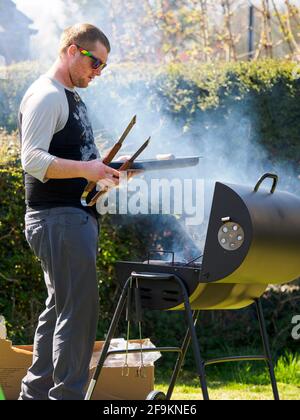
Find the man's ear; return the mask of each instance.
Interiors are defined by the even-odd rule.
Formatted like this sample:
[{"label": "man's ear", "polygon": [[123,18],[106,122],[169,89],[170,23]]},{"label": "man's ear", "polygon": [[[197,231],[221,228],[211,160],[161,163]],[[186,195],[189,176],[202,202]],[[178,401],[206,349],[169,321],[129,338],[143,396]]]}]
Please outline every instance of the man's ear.
[{"label": "man's ear", "polygon": [[76,45],[73,44],[69,46],[67,50],[67,54],[70,58],[70,56],[74,57],[76,54],[78,49],[77,49]]}]

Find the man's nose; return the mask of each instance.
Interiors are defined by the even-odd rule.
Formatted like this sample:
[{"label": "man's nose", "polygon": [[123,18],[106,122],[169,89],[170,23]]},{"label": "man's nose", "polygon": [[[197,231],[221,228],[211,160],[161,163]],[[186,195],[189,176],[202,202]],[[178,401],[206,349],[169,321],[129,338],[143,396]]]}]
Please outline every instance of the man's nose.
[{"label": "man's nose", "polygon": [[99,68],[100,69],[96,69],[95,68],[94,73],[96,76],[100,76],[101,75],[101,71],[103,71]]}]

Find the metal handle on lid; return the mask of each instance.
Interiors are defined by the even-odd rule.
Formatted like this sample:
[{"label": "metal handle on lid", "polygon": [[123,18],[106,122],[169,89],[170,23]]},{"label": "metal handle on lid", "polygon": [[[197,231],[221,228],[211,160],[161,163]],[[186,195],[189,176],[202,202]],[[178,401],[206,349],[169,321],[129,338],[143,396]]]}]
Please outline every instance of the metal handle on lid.
[{"label": "metal handle on lid", "polygon": [[273,184],[270,192],[273,194],[274,193],[278,183],[279,178],[278,175],[269,173],[265,173],[260,179],[256,185],[254,189],[254,192],[258,192],[259,188],[264,180],[268,178],[273,179]]},{"label": "metal handle on lid", "polygon": [[154,250],[149,252],[148,252],[147,256],[148,262],[149,265],[150,261],[150,255],[153,254],[157,253],[170,254],[172,255],[172,265],[174,265],[175,257],[175,253],[172,251],[158,251]]}]

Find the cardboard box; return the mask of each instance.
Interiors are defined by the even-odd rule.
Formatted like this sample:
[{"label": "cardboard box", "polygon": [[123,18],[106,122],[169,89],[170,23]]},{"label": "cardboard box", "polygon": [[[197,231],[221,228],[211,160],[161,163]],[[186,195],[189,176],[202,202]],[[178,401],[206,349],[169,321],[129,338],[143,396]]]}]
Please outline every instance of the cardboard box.
[{"label": "cardboard box", "polygon": [[[122,376],[122,367],[103,367],[93,395],[93,400],[145,400],[147,396],[154,388],[154,366],[149,366],[145,367],[145,378],[138,375],[139,366],[136,367],[129,367],[129,376]],[[12,342],[8,340],[0,340],[0,384],[7,400],[16,400],[19,395],[21,382],[32,362],[32,346],[12,346]],[[94,355],[101,350],[104,342],[96,342],[94,348]],[[90,370],[90,380],[94,372],[95,367]]]}]

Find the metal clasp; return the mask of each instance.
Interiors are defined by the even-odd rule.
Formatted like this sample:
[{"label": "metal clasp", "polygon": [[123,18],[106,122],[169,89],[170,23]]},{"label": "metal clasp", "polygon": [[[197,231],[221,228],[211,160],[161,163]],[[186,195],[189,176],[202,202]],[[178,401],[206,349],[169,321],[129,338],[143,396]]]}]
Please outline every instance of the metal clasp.
[{"label": "metal clasp", "polygon": [[128,363],[125,363],[122,368],[122,377],[129,377],[129,367]]}]

